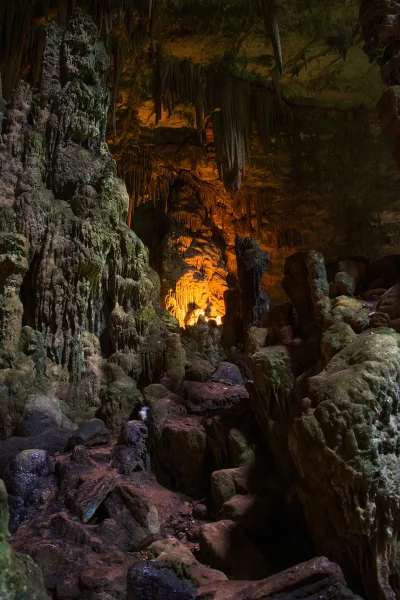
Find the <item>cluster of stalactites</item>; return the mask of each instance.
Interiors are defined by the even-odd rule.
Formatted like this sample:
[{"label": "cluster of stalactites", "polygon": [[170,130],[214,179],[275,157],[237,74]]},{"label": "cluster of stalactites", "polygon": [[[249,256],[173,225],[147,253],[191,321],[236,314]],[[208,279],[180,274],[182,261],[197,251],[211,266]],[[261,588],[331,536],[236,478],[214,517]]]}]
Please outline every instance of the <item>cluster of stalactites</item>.
[{"label": "cluster of stalactites", "polygon": [[173,180],[173,175],[167,170],[158,165],[155,167],[152,156],[146,147],[138,146],[134,146],[127,151],[123,152],[118,163],[118,174],[125,182],[130,199],[129,203],[128,218],[128,226],[130,226],[133,214],[139,205],[151,199],[154,204],[158,203],[162,205],[165,213],[168,211],[168,200],[170,192],[170,186]]},{"label": "cluster of stalactites", "polygon": [[254,130],[255,122],[265,153],[269,152],[271,136],[291,119],[291,111],[281,98],[277,90],[271,91],[260,85],[255,85],[231,75],[225,67],[221,65],[204,68],[187,60],[182,61],[174,57],[164,57],[159,53],[157,60],[157,69],[155,99],[155,112],[157,121],[161,118],[163,109],[170,114],[176,105],[181,102],[194,104],[196,115],[196,125],[200,138],[204,126],[210,120],[213,128],[217,164],[220,176],[229,191],[236,191],[240,189],[241,177],[245,175],[246,163],[250,157],[250,140]]},{"label": "cluster of stalactites", "polygon": [[45,40],[45,28],[54,18],[62,25],[66,25],[75,9],[80,7],[89,13],[98,27],[100,34],[104,39],[113,58],[113,69],[112,76],[114,89],[118,88],[119,76],[127,48],[135,49],[142,48],[148,35],[149,25],[154,8],[155,0],[0,0],[0,70],[3,76],[5,98],[10,99],[12,90],[22,73],[30,73],[31,82],[35,85],[39,82],[41,61]]}]

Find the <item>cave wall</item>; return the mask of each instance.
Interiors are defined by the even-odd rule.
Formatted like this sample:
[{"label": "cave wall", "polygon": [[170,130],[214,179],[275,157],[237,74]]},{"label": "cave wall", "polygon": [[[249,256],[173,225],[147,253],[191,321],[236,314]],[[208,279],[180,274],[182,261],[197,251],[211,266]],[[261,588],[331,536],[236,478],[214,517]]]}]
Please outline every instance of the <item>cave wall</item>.
[{"label": "cave wall", "polygon": [[[216,172],[211,129],[207,130],[208,142],[203,149],[191,142],[195,132],[190,127],[190,112],[185,122],[180,113],[156,127],[142,127],[141,138],[151,150],[152,161],[147,172],[156,187],[166,180],[173,190],[174,182],[184,175],[199,197],[202,209],[196,211],[196,220],[190,218],[190,211],[179,206],[176,196],[165,194],[165,203],[161,200],[163,217],[172,220],[178,211],[186,235],[195,237],[198,229],[207,229],[222,251],[228,273],[236,274],[234,235],[251,236],[259,240],[264,250],[272,254],[264,284],[273,302],[283,300],[281,284],[285,259],[293,253],[313,247],[323,252],[328,263],[337,261],[347,256],[362,255],[374,260],[399,251],[398,199],[399,177],[390,143],[381,131],[378,119],[372,111],[327,109],[316,107],[293,107],[293,124],[285,131],[278,132],[273,139],[268,157],[256,141],[252,147],[252,161],[240,191],[232,194],[226,191]],[[151,246],[154,229],[160,222],[153,200],[147,200],[146,218],[152,222],[151,233],[143,241]],[[132,227],[140,227],[141,215],[133,216]]]},{"label": "cave wall", "polygon": [[[330,262],[352,254],[365,254],[372,259],[398,251],[397,199],[398,179],[392,152],[375,115],[375,106],[385,88],[379,70],[381,43],[367,45],[368,57],[363,48],[371,12],[365,8],[360,28],[358,8],[353,2],[309,0],[307,10],[300,0],[280,0],[277,4],[284,73],[277,68],[275,34],[265,21],[259,3],[242,0],[233,3],[208,0],[200,5],[189,0],[149,2],[142,0],[116,0],[110,3],[81,0],[79,4],[94,17],[112,60],[107,79],[111,92],[108,133],[110,148],[130,195],[127,222],[140,233],[150,250],[150,264],[160,272],[170,270],[165,250],[170,240],[183,234],[197,240],[199,231],[207,232],[213,270],[222,269],[217,291],[207,290],[218,305],[226,272],[235,275],[234,240],[235,234],[255,236],[272,258],[264,282],[273,303],[283,299],[280,287],[285,259],[294,252],[316,246]],[[40,81],[40,60],[46,24],[55,18],[65,23],[73,8],[73,1],[43,3],[38,0],[25,6],[24,20],[7,0],[0,15],[3,33],[0,43],[0,63],[7,100],[18,72],[34,84]],[[175,188],[181,180],[189,188],[200,210],[183,207]],[[27,53],[16,52],[5,29],[8,23],[14,33],[26,32]],[[176,282],[164,278],[162,302],[176,293]],[[383,25],[383,37],[391,29]],[[144,210],[149,225],[143,222]]]}]

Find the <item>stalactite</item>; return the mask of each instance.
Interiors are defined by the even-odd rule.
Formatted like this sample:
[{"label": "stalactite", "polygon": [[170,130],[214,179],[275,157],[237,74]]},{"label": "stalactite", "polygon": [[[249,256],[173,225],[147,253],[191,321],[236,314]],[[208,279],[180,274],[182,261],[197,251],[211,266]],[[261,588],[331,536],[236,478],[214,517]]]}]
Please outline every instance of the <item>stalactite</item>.
[{"label": "stalactite", "polygon": [[188,61],[181,61],[174,57],[163,57],[158,49],[157,57],[155,101],[156,122],[160,121],[163,109],[170,115],[176,105],[180,102],[194,104],[196,112],[196,125],[198,129],[204,121],[203,115],[209,115],[213,128],[216,159],[220,179],[224,180],[226,187],[234,191],[239,190],[241,179],[246,174],[246,164],[250,155],[250,140],[254,129],[253,124],[256,119],[262,143],[266,154],[269,150],[271,134],[291,120],[291,111],[279,95],[279,87],[276,93],[271,92],[261,85],[257,86],[231,75],[223,65],[213,66],[206,70]]},{"label": "stalactite", "polygon": [[153,163],[154,158],[146,147],[138,146],[133,146],[121,153],[118,163],[118,174],[125,182],[130,199],[127,222],[130,224],[136,208],[144,202],[151,200],[167,207],[167,202],[171,184],[175,175],[158,163]]},{"label": "stalactite", "polygon": [[265,21],[266,29],[270,31],[276,66],[279,76],[282,76],[283,72],[283,61],[280,36],[276,0],[248,0],[248,7],[250,15],[254,19],[255,16],[262,15]]},{"label": "stalactite", "polygon": [[170,116],[177,103],[184,102],[195,105],[196,119],[196,127],[200,133],[202,129],[203,116],[205,101],[205,76],[202,68],[188,60],[182,61],[174,57],[169,57],[167,60],[161,55],[159,47],[157,53],[156,78],[155,103],[156,123],[161,119],[163,109],[167,111]]},{"label": "stalactite", "polygon": [[4,92],[6,99],[10,98],[12,89],[22,73],[33,65],[33,83],[37,83],[38,75],[37,67],[43,40],[40,30],[44,23],[34,23],[33,18],[36,8],[38,13],[43,15],[46,22],[55,17],[61,25],[66,25],[75,9],[80,7],[88,11],[97,25],[100,33],[107,45],[114,31],[119,43],[113,46],[119,60],[115,61],[116,72],[111,73],[113,84],[113,99],[116,99],[118,89],[114,88],[118,84],[123,62],[125,35],[128,47],[136,53],[141,52],[149,33],[149,24],[154,12],[154,0],[0,0],[0,70],[3,74]]}]

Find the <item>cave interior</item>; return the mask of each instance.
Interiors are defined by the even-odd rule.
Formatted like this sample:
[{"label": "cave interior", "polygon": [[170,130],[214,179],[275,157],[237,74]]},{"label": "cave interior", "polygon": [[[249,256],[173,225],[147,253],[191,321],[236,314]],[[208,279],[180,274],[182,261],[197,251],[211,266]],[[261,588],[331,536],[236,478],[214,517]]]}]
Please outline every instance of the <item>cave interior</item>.
[{"label": "cave interior", "polygon": [[0,600],[400,600],[400,2],[394,0],[0,0]]}]

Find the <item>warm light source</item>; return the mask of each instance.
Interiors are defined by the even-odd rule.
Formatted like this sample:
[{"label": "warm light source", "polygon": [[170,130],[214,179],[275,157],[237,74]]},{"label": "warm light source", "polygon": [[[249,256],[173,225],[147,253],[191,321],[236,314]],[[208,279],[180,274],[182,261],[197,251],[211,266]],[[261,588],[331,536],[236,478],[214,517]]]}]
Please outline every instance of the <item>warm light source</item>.
[{"label": "warm light source", "polygon": [[224,294],[227,289],[227,271],[220,251],[209,237],[202,235],[195,237],[186,233],[175,232],[168,239],[168,245],[165,249],[164,271],[162,286],[164,293],[164,307],[178,320],[181,327],[197,324],[198,318],[203,316],[206,321],[214,320],[218,325],[222,324],[222,318],[225,314],[225,307]]},{"label": "warm light source", "polygon": [[222,325],[222,318],[225,313],[225,306],[223,298],[224,288],[220,289],[221,293],[212,293],[210,289],[209,284],[206,280],[195,280],[187,273],[177,282],[175,290],[170,289],[165,298],[165,307],[178,321],[181,327],[197,325],[199,317],[203,317],[206,321],[215,321],[217,325]]},{"label": "warm light source", "polygon": [[200,317],[203,317],[205,321],[215,321],[218,326],[222,324],[222,315],[210,316],[206,315],[204,310],[196,309],[190,312],[188,316],[185,320],[185,325],[192,326],[197,324]]}]

